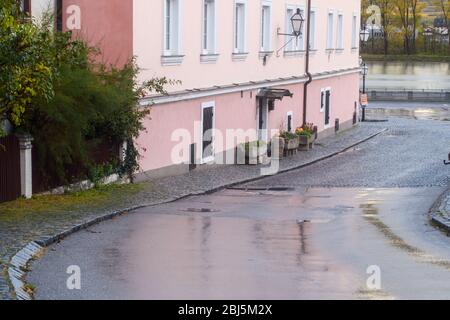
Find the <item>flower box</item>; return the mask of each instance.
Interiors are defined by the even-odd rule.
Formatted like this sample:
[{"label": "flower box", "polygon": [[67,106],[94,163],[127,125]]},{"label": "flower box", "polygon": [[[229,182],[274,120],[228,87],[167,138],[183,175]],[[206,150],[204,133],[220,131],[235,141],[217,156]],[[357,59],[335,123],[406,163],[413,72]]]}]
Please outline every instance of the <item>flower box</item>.
[{"label": "flower box", "polygon": [[264,142],[260,141],[256,141],[252,142],[238,145],[237,150],[237,164],[254,165],[260,164],[264,162],[267,157],[267,146]]},{"label": "flower box", "polygon": [[285,139],[284,151],[285,155],[290,155],[296,153],[297,150],[299,146],[299,138],[297,137],[289,139]]},{"label": "flower box", "polygon": [[313,136],[299,135],[299,145],[298,150],[301,151],[307,151],[313,148],[314,143],[316,139],[316,138],[315,134],[311,135]]}]

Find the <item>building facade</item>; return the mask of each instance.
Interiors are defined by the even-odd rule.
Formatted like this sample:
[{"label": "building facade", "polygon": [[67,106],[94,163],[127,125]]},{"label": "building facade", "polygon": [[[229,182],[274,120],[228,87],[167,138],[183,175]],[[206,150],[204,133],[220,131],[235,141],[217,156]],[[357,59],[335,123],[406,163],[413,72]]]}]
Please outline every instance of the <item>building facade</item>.
[{"label": "building facade", "polygon": [[[337,124],[341,130],[354,125],[359,98],[359,46],[360,0],[335,1],[331,0],[312,0],[310,9],[306,0],[57,0],[30,0],[31,14],[36,17],[47,7],[55,11],[57,29],[68,30],[102,49],[102,58],[106,63],[122,64],[134,56],[141,70],[140,81],[162,76],[178,81],[168,87],[168,95],[142,98],[141,107],[151,109],[151,116],[144,121],[146,129],[136,141],[141,155],[142,178],[182,173],[189,170],[191,162],[202,163],[223,162],[226,154],[233,150],[240,141],[233,133],[246,132],[246,140],[263,140],[268,142],[278,130],[294,130],[305,122],[317,125],[321,137],[334,133]],[[301,36],[293,37],[291,20],[298,11],[310,22],[309,49],[307,53],[307,21],[303,24]],[[304,100],[305,85],[307,96]]]}]

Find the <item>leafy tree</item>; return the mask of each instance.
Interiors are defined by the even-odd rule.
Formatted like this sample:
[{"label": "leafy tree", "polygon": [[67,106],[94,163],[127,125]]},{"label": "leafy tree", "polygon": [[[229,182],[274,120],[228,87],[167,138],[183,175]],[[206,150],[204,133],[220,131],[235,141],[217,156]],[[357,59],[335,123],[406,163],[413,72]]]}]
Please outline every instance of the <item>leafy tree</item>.
[{"label": "leafy tree", "polygon": [[[433,4],[435,8],[437,8],[442,16],[445,25],[448,31],[449,29],[450,31],[450,2],[447,0],[433,0]],[[450,55],[450,32],[448,32],[448,42],[449,40],[448,51]]]},{"label": "leafy tree", "polygon": [[381,22],[384,35],[383,40],[383,51],[386,56],[389,51],[389,42],[393,28],[394,28],[393,23],[393,19],[394,15],[393,13],[394,9],[394,5],[392,0],[377,0],[375,3],[380,7],[381,17]]},{"label": "leafy tree", "polygon": [[[151,92],[164,93],[164,86],[171,82],[165,78],[156,78],[139,85],[137,79],[139,69],[133,59],[122,68],[92,63],[92,55],[99,52],[90,48],[83,41],[73,40],[69,33],[56,33],[47,39],[47,49],[51,54],[56,70],[53,82],[54,96],[50,99],[36,99],[33,108],[26,111],[21,129],[31,133],[34,138],[38,156],[38,164],[41,175],[49,179],[57,177],[61,184],[86,176],[97,164],[92,156],[98,145],[104,143],[111,146],[116,146],[125,141],[129,142],[125,163],[115,168],[117,172],[131,177],[138,168],[139,153],[133,142],[144,129],[142,121],[150,112],[149,107],[139,108],[139,100]],[[110,158],[117,161],[117,151]]]},{"label": "leafy tree", "polygon": [[98,49],[89,47],[84,41],[73,39],[70,33],[55,32],[52,27],[53,19],[49,14],[39,26],[22,13],[15,0],[0,0],[0,120],[9,119],[18,131],[31,133],[34,138],[34,145],[37,155],[37,170],[48,182],[57,180],[58,185],[86,177],[98,164],[92,155],[100,144],[117,145],[125,141],[129,142],[125,163],[118,164],[118,152],[114,153],[109,160],[114,160],[114,170],[120,174],[132,176],[138,168],[139,153],[133,142],[145,128],[141,121],[151,113],[149,107],[139,107],[140,99],[152,92],[162,94],[166,85],[173,82],[163,78],[155,78],[141,84],[137,79],[139,71],[134,59],[121,68],[95,63],[95,55],[100,53]]},{"label": "leafy tree", "polygon": [[[10,0],[0,0],[0,120],[9,119],[13,125],[17,126],[22,124],[23,116],[25,112],[33,107],[34,99],[39,98],[48,101],[52,98],[54,93],[52,86],[54,71],[46,53],[42,48],[46,48],[43,42],[46,38],[36,26],[30,23],[25,23],[26,17],[21,13],[16,1]],[[0,136],[4,134],[0,127]]]}]

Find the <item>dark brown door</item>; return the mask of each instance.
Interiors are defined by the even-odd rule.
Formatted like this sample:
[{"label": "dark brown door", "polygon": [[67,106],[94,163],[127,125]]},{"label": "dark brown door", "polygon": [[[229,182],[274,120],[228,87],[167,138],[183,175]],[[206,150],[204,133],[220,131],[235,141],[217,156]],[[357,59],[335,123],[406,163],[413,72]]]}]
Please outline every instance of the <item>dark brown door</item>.
[{"label": "dark brown door", "polygon": [[209,107],[203,107],[203,135],[202,140],[203,144],[202,149],[203,154],[202,158],[205,160],[210,160],[214,157],[213,143],[213,139],[214,107],[213,106]]},{"label": "dark brown door", "polygon": [[20,156],[19,143],[17,137],[12,135],[0,139],[0,202],[9,201],[16,199],[21,196],[20,173]]},{"label": "dark brown door", "polygon": [[330,103],[331,93],[328,89],[326,92],[325,103],[325,126],[329,125],[330,123]]}]

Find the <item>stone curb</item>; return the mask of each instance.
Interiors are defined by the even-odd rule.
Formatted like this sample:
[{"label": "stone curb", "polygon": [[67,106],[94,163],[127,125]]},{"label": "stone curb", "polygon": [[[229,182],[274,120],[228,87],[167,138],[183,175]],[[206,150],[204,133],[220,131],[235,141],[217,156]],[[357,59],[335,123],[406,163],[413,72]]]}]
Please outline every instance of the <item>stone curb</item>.
[{"label": "stone curb", "polygon": [[31,294],[25,290],[24,286],[25,286],[24,278],[26,274],[27,270],[27,266],[31,259],[39,254],[43,249],[43,247],[35,242],[30,242],[30,243],[14,255],[10,261],[10,264],[7,271],[7,274],[15,295],[18,300],[32,300],[33,298]]},{"label": "stone curb", "polygon": [[[43,237],[37,240],[31,242],[16,254],[10,261],[10,266],[7,273],[13,292],[17,300],[33,300],[32,296],[24,290],[25,279],[29,262],[41,252],[45,248],[65,238],[74,233],[104,221],[109,220],[114,218],[142,208],[154,206],[174,202],[189,197],[214,193],[225,188],[230,188],[242,184],[256,181],[269,177],[267,176],[259,176],[251,178],[243,179],[239,181],[230,183],[226,183],[220,186],[204,191],[196,192],[183,195],[156,202],[134,206],[125,209],[112,212],[77,225],[65,231],[53,236]],[[340,150],[318,158],[309,162],[280,170],[277,174],[285,173],[291,171],[306,167],[335,156],[347,151],[356,146],[376,137],[389,129],[385,128]]]},{"label": "stone curb", "polygon": [[449,233],[450,233],[450,212],[446,212],[446,204],[450,202],[450,186],[437,200],[430,211],[431,213],[431,223],[440,228]]}]

